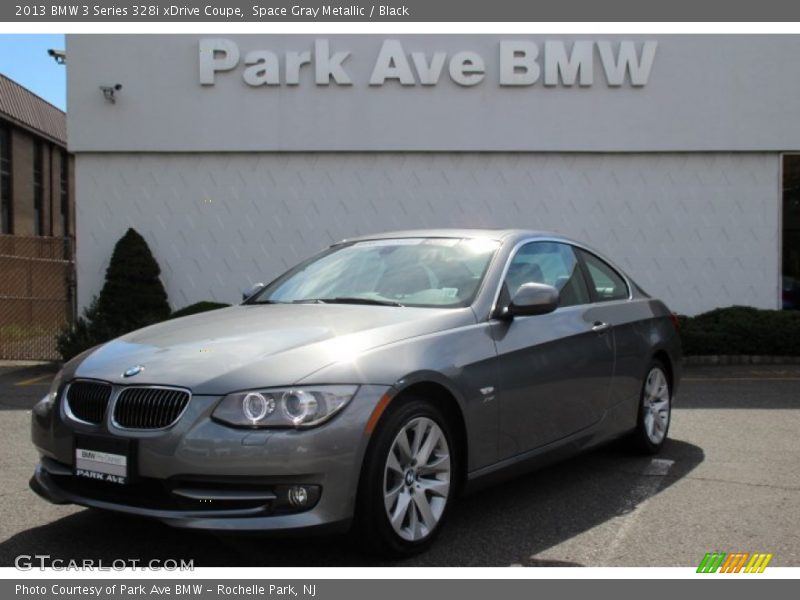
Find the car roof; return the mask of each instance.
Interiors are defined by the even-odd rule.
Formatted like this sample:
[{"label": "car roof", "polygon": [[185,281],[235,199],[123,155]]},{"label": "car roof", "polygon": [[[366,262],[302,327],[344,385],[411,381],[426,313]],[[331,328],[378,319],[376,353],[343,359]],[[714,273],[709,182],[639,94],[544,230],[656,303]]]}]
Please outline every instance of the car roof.
[{"label": "car roof", "polygon": [[374,234],[351,237],[343,240],[333,245],[360,241],[405,238],[475,238],[493,239],[504,242],[515,242],[519,240],[535,238],[541,238],[562,240],[566,242],[574,242],[568,238],[554,232],[518,229],[487,229],[455,228],[440,228],[436,229],[423,229],[392,231]]},{"label": "car roof", "polygon": [[405,238],[471,238],[496,240],[507,246],[515,247],[522,242],[541,240],[563,242],[587,250],[611,266],[625,277],[629,285],[639,293],[645,294],[641,289],[627,273],[613,261],[591,247],[582,242],[554,232],[539,230],[516,229],[444,228],[435,229],[420,229],[391,231],[380,233],[347,238],[331,245],[335,246],[346,243],[374,240]]}]

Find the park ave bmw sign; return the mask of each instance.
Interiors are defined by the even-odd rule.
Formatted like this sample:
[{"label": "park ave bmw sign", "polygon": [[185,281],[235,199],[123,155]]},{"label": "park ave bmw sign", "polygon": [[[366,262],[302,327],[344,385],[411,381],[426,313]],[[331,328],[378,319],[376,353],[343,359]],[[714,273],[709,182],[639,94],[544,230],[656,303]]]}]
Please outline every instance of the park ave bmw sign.
[{"label": "park ave bmw sign", "polygon": [[[564,86],[589,87],[601,81],[609,87],[631,86],[641,87],[647,84],[657,48],[657,41],[636,42],[625,40],[616,43],[606,40],[578,40],[569,44],[561,40],[547,40],[542,43],[526,40],[504,40],[499,42],[498,52],[494,56],[488,57],[467,49],[450,53],[443,51],[423,52],[407,47],[399,40],[388,39],[383,41],[375,57],[371,59],[371,69],[366,80],[369,86],[382,86],[388,82],[408,86],[435,86],[446,77],[459,86],[468,87],[479,85],[484,81],[492,64],[497,65],[499,86],[532,86],[539,83],[547,87]],[[219,38],[204,38],[199,42],[199,81],[204,86],[214,86],[222,73],[238,71],[244,83],[251,87],[300,85],[301,71],[311,70],[316,86],[352,86],[357,80],[349,69],[350,49],[336,47],[327,39],[315,39],[313,49],[305,48],[280,53],[266,49],[242,51],[235,41]]]}]

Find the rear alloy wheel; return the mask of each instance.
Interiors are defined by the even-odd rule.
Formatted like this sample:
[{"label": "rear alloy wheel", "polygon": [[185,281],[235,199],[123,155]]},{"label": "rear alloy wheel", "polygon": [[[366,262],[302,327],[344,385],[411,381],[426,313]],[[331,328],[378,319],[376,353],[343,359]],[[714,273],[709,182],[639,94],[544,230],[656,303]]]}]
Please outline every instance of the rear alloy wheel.
[{"label": "rear alloy wheel", "polygon": [[455,449],[447,420],[435,406],[425,400],[408,398],[395,400],[399,404],[385,415],[375,432],[364,467],[356,516],[362,540],[379,553],[396,557],[408,556],[425,550],[440,530],[453,498],[456,485],[457,459],[454,453]]},{"label": "rear alloy wheel", "polygon": [[633,440],[638,449],[651,454],[659,452],[666,441],[670,423],[672,398],[671,393],[671,388],[665,367],[660,361],[654,361],[649,367],[643,383],[636,431],[633,436]]}]

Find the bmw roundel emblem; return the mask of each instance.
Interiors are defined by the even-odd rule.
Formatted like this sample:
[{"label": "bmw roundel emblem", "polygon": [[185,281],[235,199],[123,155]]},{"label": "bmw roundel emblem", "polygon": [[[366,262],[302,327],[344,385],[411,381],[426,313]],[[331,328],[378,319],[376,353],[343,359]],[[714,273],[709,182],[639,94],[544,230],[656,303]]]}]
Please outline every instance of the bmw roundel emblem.
[{"label": "bmw roundel emblem", "polygon": [[137,365],[127,369],[123,374],[124,377],[131,377],[141,373],[145,368],[141,365]]}]

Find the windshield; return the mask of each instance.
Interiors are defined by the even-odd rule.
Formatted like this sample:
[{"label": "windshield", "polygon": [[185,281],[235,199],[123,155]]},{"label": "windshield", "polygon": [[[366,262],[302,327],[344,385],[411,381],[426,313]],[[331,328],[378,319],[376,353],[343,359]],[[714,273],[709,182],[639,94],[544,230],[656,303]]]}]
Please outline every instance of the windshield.
[{"label": "windshield", "polygon": [[287,272],[250,299],[247,303],[349,303],[425,307],[461,307],[469,305],[475,296],[492,257],[500,244],[496,240],[445,238],[400,238],[363,241],[334,247]]}]

